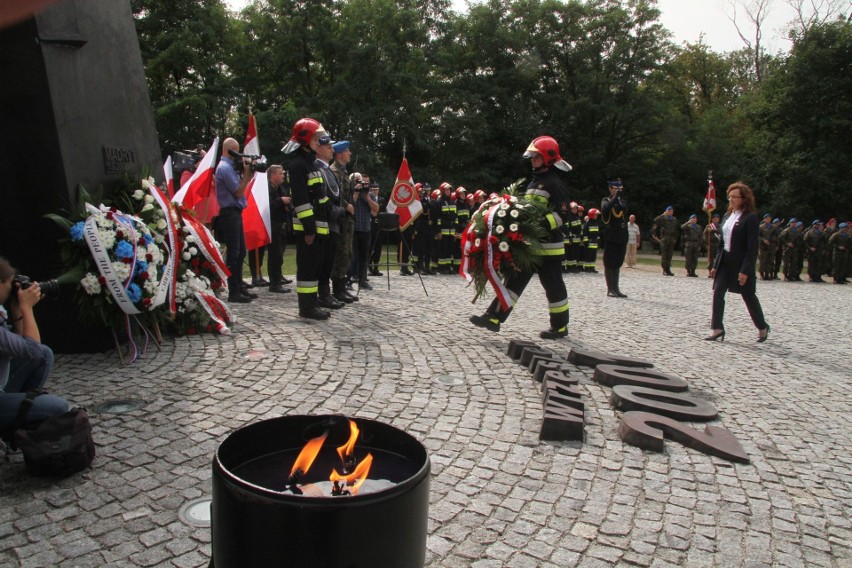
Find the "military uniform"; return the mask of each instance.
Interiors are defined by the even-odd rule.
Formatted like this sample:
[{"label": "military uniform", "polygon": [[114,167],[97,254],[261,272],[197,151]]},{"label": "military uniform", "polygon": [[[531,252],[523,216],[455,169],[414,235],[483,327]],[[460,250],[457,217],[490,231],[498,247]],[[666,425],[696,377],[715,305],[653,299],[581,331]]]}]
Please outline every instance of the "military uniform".
[{"label": "military uniform", "polygon": [[347,274],[352,263],[353,251],[354,215],[344,211],[351,202],[351,188],[345,166],[334,161],[330,168],[336,179],[340,191],[339,204],[344,210],[342,217],[339,221],[340,232],[334,256],[331,275],[333,295],[338,299],[342,300],[351,295],[347,293],[346,288]]},{"label": "military uniform", "polygon": [[758,229],[758,250],[759,272],[762,280],[770,280],[774,264],[774,254],[772,246],[772,242],[775,229],[769,217],[765,217]]},{"label": "military uniform", "polygon": [[700,241],[703,233],[703,229],[699,224],[688,222],[681,226],[684,242],[684,247],[685,265],[687,276],[692,277],[697,277],[696,271],[698,263],[698,258],[700,250]]},{"label": "military uniform", "polygon": [[661,266],[665,275],[673,276],[674,275],[671,271],[671,262],[680,227],[675,216],[663,213],[654,219],[654,223],[657,228],[660,243],[661,261]]},{"label": "military uniform", "polygon": [[779,247],[782,251],[783,265],[783,273],[786,281],[796,281],[801,280],[797,271],[799,257],[801,250],[800,242],[802,238],[794,221],[785,229],[781,233],[779,240]]},{"label": "military uniform", "polygon": [[842,284],[847,283],[847,277],[849,273],[850,257],[850,251],[852,251],[852,235],[849,233],[845,223],[841,223],[840,230],[835,231],[829,239],[829,247],[832,252],[833,270],[832,274],[835,283]]},{"label": "military uniform", "polygon": [[818,224],[813,224],[811,228],[807,230],[804,236],[805,251],[808,263],[808,274],[810,282],[824,282],[821,277],[822,273],[822,261],[824,253],[825,244],[824,235]]},{"label": "military uniform", "polygon": [[432,209],[430,200],[427,193],[421,200],[422,214],[414,221],[414,231],[415,229],[412,257],[412,262],[414,263],[416,271],[422,274],[432,274],[431,267],[431,260],[432,244],[434,241],[434,235],[432,225]]}]

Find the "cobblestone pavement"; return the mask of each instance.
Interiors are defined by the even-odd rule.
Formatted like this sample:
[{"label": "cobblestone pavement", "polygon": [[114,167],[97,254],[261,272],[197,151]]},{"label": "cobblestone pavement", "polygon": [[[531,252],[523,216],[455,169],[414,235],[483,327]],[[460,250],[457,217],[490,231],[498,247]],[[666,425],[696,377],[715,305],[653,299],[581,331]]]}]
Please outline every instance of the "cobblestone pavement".
[{"label": "cobblestone pavement", "polygon": [[[547,327],[546,299],[535,278],[499,335],[473,328],[466,318],[483,310],[459,277],[426,276],[427,298],[417,277],[392,276],[390,292],[383,278],[372,278],[375,289],[325,323],[298,320],[293,296],[265,293],[254,303],[233,308],[240,318],[232,338],[207,335],[169,340],[133,365],[121,366],[115,353],[59,355],[51,389],[90,409],[109,399],[141,399],[146,406],[126,414],[92,414],[98,453],[93,469],[58,482],[28,477],[18,455],[0,466],[0,567],[207,566],[211,531],[182,523],[177,512],[187,502],[210,494],[211,460],[216,447],[232,430],[254,421],[290,413],[337,413],[383,420],[416,436],[430,451],[432,470],[426,565],[439,567],[700,566],[852,566],[852,431],[850,424],[852,286],[760,282],[757,289],[772,328],[769,341],[761,345],[739,298],[729,295],[725,343],[706,343],[711,294],[707,278],[664,277],[651,267],[621,272],[625,300],[606,298],[602,274],[566,275],[572,306],[569,339],[542,341],[537,332]],[[538,440],[543,407],[531,375],[505,355],[509,339],[526,339],[566,352],[574,345],[652,360],[659,370],[688,380],[691,394],[711,400],[721,412],[716,424],[734,432],[752,459],[747,465],[729,463],[667,440],[664,453],[646,452],[624,444],[617,435],[620,414],[609,403],[610,389],[594,383],[590,369],[577,369],[587,406],[585,442],[543,443]],[[463,385],[449,386],[437,380],[441,375],[462,379]]]}]

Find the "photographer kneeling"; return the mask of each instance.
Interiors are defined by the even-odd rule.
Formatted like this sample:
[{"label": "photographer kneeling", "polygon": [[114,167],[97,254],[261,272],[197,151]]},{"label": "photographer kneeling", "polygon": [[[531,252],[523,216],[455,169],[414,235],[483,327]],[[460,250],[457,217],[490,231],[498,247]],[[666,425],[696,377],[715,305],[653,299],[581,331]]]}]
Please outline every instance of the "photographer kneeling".
[{"label": "photographer kneeling", "polygon": [[[23,290],[16,280],[14,269],[5,258],[0,257],[0,434],[12,424],[27,393],[44,387],[54,361],[53,352],[49,347],[40,343],[40,335],[32,308],[43,297],[37,281]],[[53,395],[37,396],[27,416],[26,423],[38,422],[69,410],[69,404],[63,399]],[[9,312],[4,306],[9,302]]]}]

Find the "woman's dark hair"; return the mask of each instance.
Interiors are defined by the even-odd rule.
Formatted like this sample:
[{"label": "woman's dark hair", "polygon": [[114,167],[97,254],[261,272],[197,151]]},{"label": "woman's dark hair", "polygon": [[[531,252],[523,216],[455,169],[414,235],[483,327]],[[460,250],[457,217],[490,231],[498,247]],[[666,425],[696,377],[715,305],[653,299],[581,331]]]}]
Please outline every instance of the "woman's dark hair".
[{"label": "woman's dark hair", "polygon": [[[729,195],[731,191],[735,189],[739,191],[742,197],[741,210],[746,214],[756,212],[756,206],[754,194],[751,188],[741,181],[736,182],[731,184],[727,189],[726,195]],[[733,210],[729,200],[729,206],[727,211],[730,213]]]},{"label": "woman's dark hair", "polygon": [[15,275],[16,271],[14,267],[12,267],[8,260],[1,256],[0,257],[0,281],[4,281]]}]

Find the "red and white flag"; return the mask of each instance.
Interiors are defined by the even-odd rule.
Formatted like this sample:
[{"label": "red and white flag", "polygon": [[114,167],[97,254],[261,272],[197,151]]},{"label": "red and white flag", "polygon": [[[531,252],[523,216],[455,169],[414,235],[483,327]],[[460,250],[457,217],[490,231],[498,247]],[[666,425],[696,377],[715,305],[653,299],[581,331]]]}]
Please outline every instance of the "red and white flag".
[{"label": "red and white flag", "polygon": [[171,201],[181,203],[185,208],[192,209],[199,203],[210,196],[211,192],[215,197],[215,178],[216,156],[220,138],[216,137],[207,153],[199,163],[197,169],[193,174],[174,196]]},{"label": "red and white flag", "polygon": [[[271,243],[271,224],[267,173],[255,172],[245,191],[246,201],[246,207],[242,213],[246,250],[253,250]],[[255,120],[253,115],[249,113],[249,121],[243,153],[252,155],[261,156]]]},{"label": "red and white flag", "polygon": [[163,165],[166,184],[167,194],[169,199],[172,199],[174,196],[174,184],[172,162],[171,156],[167,156],[164,166]]},{"label": "red and white flag", "polygon": [[708,188],[707,193],[704,200],[703,206],[703,210],[710,212],[714,210],[717,206],[715,185],[712,178],[708,180]]},{"label": "red and white flag", "polygon": [[390,196],[390,201],[387,206],[387,212],[392,213],[396,213],[399,217],[399,222],[400,230],[405,230],[422,212],[422,205],[415,189],[412,176],[406,158],[403,158],[395,183]]}]

